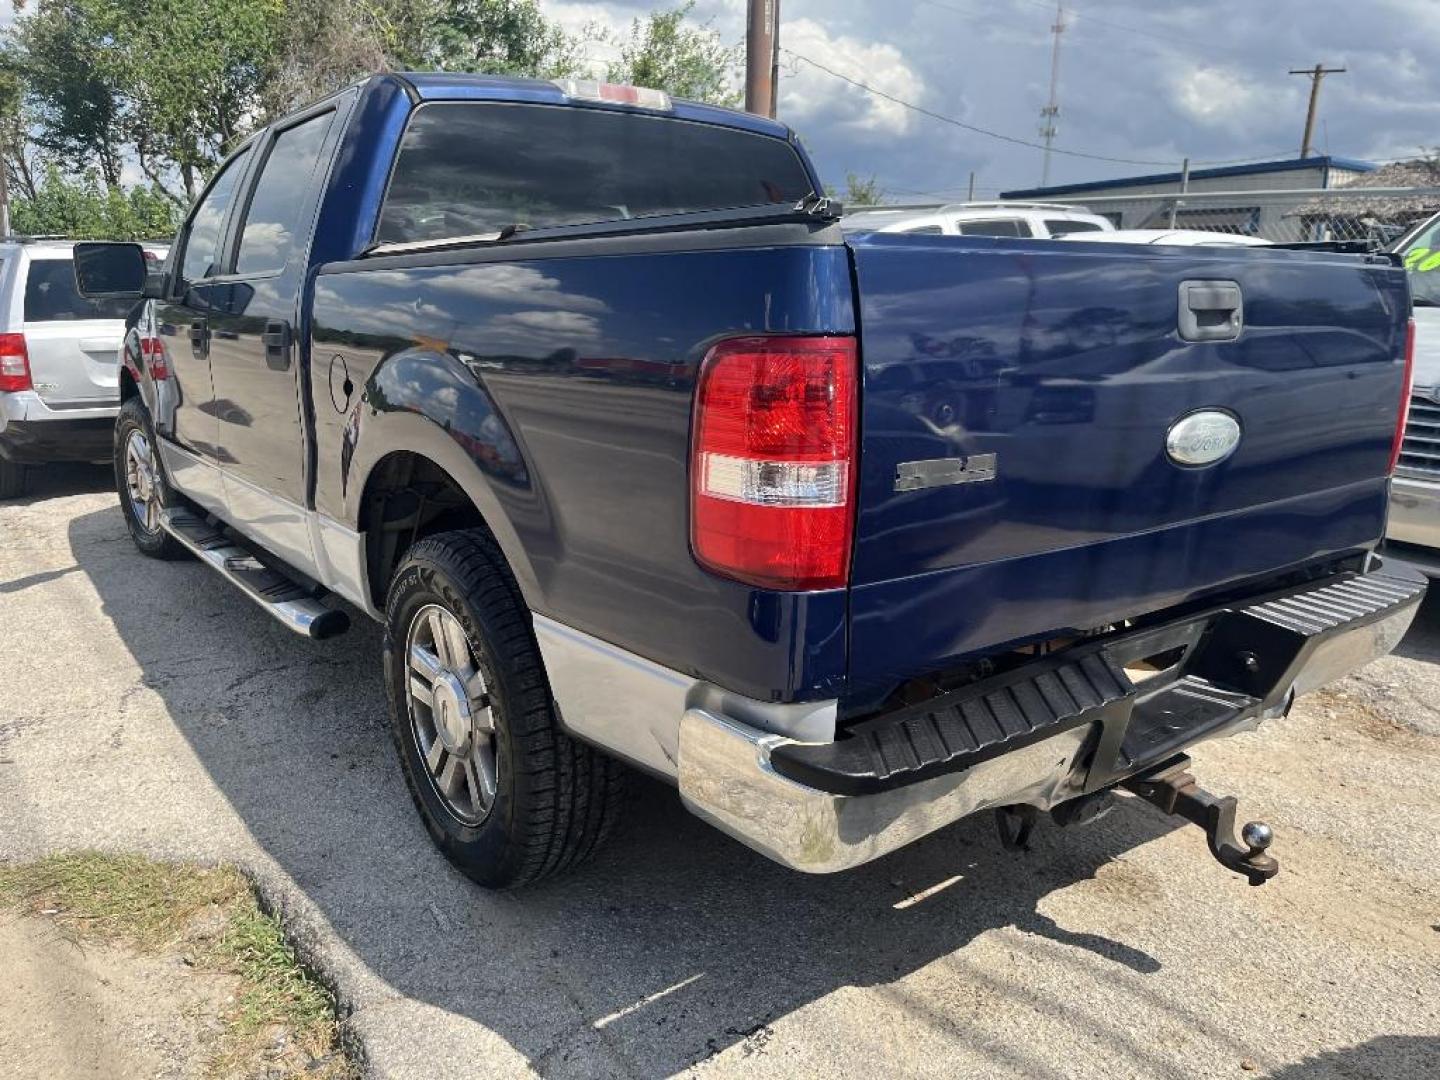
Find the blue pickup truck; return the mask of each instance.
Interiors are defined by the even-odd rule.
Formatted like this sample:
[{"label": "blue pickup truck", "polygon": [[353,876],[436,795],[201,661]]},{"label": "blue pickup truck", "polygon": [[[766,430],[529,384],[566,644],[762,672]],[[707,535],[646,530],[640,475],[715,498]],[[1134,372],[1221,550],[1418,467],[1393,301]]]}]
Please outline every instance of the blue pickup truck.
[{"label": "blue pickup truck", "polygon": [[482,884],[513,887],[564,868],[590,853],[615,823],[627,764],[674,782],[687,808],[767,856],[810,873],[853,868],[971,813],[993,810],[1003,844],[1021,848],[1040,814],[1076,826],[1134,795],[1201,825],[1218,860],[1258,884],[1277,869],[1262,822],[1234,834],[1236,802],[1197,785],[1185,749],[1287,712],[1294,698],[1392,648],[1415,613],[1424,579],[1379,555],[1406,377],[1409,300],[1404,272],[1390,258],[1311,251],[1140,247],[1015,239],[845,232],[800,141],[783,124],[631,87],[438,74],[382,74],[260,130],[216,172],[157,273],[132,245],[80,245],[75,273],[87,296],[143,298],[125,347],[114,455],[120,507],[145,555],[199,557],[292,630],[319,640],[344,630],[354,610],[381,622],[394,740],[418,810],[445,855]]}]

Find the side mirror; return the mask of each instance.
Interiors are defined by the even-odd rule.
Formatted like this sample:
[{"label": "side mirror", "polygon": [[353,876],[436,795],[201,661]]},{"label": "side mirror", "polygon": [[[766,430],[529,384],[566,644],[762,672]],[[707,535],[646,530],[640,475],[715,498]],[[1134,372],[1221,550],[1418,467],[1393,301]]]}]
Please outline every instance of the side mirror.
[{"label": "side mirror", "polygon": [[137,300],[155,295],[147,286],[149,279],[149,265],[140,244],[116,242],[82,242],[75,245],[73,251],[73,267],[78,291],[85,297],[93,299],[132,299]]}]

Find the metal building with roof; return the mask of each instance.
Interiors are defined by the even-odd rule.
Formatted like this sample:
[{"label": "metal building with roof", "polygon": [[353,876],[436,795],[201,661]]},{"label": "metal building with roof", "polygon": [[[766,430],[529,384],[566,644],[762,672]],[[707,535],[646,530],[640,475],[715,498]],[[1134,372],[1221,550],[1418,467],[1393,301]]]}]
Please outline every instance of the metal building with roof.
[{"label": "metal building with roof", "polygon": [[1257,197],[1266,192],[1306,192],[1342,188],[1376,170],[1377,166],[1364,160],[1325,155],[1192,170],[1186,178],[1180,171],[1001,192],[1001,199],[1077,201],[1111,219],[1119,229],[1157,227],[1171,224],[1173,196],[1183,194],[1198,197],[1189,209],[1182,202],[1174,212],[1175,227],[1195,226],[1252,235],[1269,235],[1272,228],[1281,229],[1284,223],[1266,221],[1267,215],[1283,216],[1286,208],[1282,201]]}]

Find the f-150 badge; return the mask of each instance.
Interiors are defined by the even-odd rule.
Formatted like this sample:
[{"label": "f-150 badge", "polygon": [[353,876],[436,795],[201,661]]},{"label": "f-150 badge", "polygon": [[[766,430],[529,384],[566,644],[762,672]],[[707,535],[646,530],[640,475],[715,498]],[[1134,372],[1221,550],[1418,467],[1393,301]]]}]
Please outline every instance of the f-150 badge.
[{"label": "f-150 badge", "polygon": [[967,455],[963,457],[932,459],[898,463],[894,490],[904,492],[933,487],[995,480],[997,472],[997,455],[993,453]]}]

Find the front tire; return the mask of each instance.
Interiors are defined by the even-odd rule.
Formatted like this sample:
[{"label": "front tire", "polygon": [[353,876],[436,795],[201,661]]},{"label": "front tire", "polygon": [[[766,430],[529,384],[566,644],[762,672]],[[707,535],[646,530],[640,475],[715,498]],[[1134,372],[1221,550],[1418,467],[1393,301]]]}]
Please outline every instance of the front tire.
[{"label": "front tire", "polygon": [[28,468],[24,466],[0,457],[0,500],[6,500],[18,498],[24,495],[28,484]]},{"label": "front tire", "polygon": [[526,607],[494,540],[478,530],[441,533],[418,542],[406,555],[391,582],[386,611],[385,664],[392,729],[410,792],[436,845],[462,872],[486,887],[510,889],[562,871],[590,856],[613,829],[623,801],[623,766],[562,732]]},{"label": "front tire", "polygon": [[153,430],[148,413],[139,397],[132,397],[122,405],[116,422],[114,463],[117,487],[123,515],[135,545],[144,554],[153,558],[171,560],[184,557],[187,553],[183,546],[159,526],[159,515],[163,510],[180,505],[179,497],[167,486],[158,461]]}]

